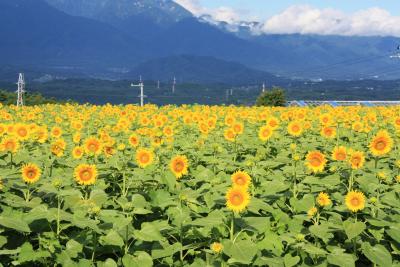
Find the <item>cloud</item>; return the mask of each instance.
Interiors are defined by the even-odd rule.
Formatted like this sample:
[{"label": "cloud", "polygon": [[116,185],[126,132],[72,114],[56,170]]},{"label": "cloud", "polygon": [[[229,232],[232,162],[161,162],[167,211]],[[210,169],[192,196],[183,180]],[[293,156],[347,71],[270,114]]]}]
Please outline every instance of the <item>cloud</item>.
[{"label": "cloud", "polygon": [[288,8],[281,13],[270,18],[265,22],[261,28],[262,32],[267,33],[274,33],[289,34],[293,33],[308,34],[333,35],[343,35],[350,36],[354,35],[363,36],[369,36],[378,35],[385,36],[389,35],[396,36],[400,36],[400,17],[393,16],[386,10],[378,7],[361,10],[352,14],[347,14],[339,10],[327,8],[325,9],[320,9],[307,5],[295,5]]},{"label": "cloud", "polygon": [[[360,36],[395,36],[400,37],[400,17],[391,15],[387,10],[377,7],[362,10],[349,14],[337,9],[327,8],[318,8],[308,5],[292,5],[280,13],[271,17],[258,25],[250,28],[254,34],[268,33],[269,34],[294,34],[292,33],[306,34]],[[203,16],[207,16],[210,23],[215,23],[217,21],[222,21],[230,24],[231,31],[236,31],[239,24],[243,21],[256,20],[256,17],[250,17],[250,10],[241,10],[230,7],[222,6],[214,9],[203,7],[198,0],[175,0],[175,2],[181,5],[198,17]]]},{"label": "cloud", "polygon": [[206,8],[201,5],[198,0],[175,0],[176,3],[182,6],[196,16],[200,17],[205,15],[210,16],[213,20],[217,21],[221,21],[229,23],[234,23],[241,20],[241,15],[249,13],[245,10],[237,10],[233,8],[224,6],[212,9],[210,8]]}]

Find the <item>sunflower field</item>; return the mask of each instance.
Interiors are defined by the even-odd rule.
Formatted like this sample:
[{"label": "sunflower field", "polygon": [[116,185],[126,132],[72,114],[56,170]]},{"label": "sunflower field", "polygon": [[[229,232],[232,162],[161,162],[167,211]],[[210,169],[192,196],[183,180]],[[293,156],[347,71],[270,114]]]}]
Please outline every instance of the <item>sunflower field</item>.
[{"label": "sunflower field", "polygon": [[280,108],[217,106],[125,106],[61,105],[50,104],[30,107],[0,106],[0,266],[199,266],[383,266],[400,266],[400,107],[284,107]]}]

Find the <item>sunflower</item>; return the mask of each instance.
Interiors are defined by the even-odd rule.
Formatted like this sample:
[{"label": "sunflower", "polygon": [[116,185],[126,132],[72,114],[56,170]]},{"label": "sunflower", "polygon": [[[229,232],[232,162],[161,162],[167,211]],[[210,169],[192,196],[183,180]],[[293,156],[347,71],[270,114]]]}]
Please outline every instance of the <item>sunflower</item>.
[{"label": "sunflower", "polygon": [[114,147],[110,145],[106,145],[105,147],[104,145],[103,151],[104,149],[104,153],[106,157],[110,157],[114,155],[115,153],[115,149]]},{"label": "sunflower", "polygon": [[89,138],[85,140],[84,145],[85,152],[90,155],[97,155],[101,154],[102,150],[102,145],[99,139],[98,139],[94,137],[89,137]]},{"label": "sunflower", "polygon": [[240,213],[241,212],[247,207],[250,202],[250,196],[246,189],[246,188],[236,186],[229,189],[226,194],[226,205],[228,209],[236,213]]},{"label": "sunflower", "polygon": [[21,141],[25,141],[29,139],[30,135],[30,130],[28,126],[24,124],[16,124],[13,129],[13,132],[16,138]]},{"label": "sunflower", "polygon": [[318,209],[314,206],[307,211],[307,215],[310,217],[313,217],[318,211]]},{"label": "sunflower", "polygon": [[138,135],[134,134],[132,134],[131,136],[130,134],[129,140],[129,144],[133,147],[137,147],[139,144],[140,140]]},{"label": "sunflower", "polygon": [[316,200],[319,206],[323,207],[327,206],[331,204],[331,202],[330,198],[328,194],[323,192],[320,192],[318,195]]},{"label": "sunflower", "polygon": [[173,172],[177,179],[181,178],[182,176],[187,174],[188,172],[188,160],[186,156],[183,156],[179,155],[172,158],[172,159],[170,163],[170,170]]},{"label": "sunflower", "polygon": [[83,154],[84,154],[84,151],[83,147],[77,146],[79,147],[75,147],[72,151],[72,155],[74,159],[78,159],[82,158]]},{"label": "sunflower", "polygon": [[380,130],[375,136],[372,140],[369,146],[371,153],[375,156],[381,156],[388,153],[392,148],[393,144],[393,140],[392,139],[386,130]]},{"label": "sunflower", "polygon": [[4,135],[6,132],[6,125],[2,123],[0,123],[0,136]]},{"label": "sunflower", "polygon": [[287,128],[288,133],[293,136],[297,137],[301,135],[303,131],[302,125],[298,122],[296,121],[290,122]]},{"label": "sunflower", "polygon": [[77,144],[80,142],[81,138],[81,134],[78,132],[74,134],[73,137],[73,141],[76,145]]},{"label": "sunflower", "polygon": [[345,198],[345,201],[347,208],[353,212],[356,212],[360,210],[364,209],[365,205],[365,197],[363,193],[361,192],[355,191],[352,191],[348,192]]},{"label": "sunflower", "polygon": [[305,165],[311,170],[315,173],[322,172],[326,164],[326,160],[324,155],[321,152],[317,151],[311,151],[313,152],[309,152],[306,157],[306,161]]},{"label": "sunflower", "polygon": [[52,154],[57,155],[55,156],[59,157],[63,156],[65,148],[66,148],[66,143],[63,139],[59,139],[52,143],[50,147]]},{"label": "sunflower", "polygon": [[3,139],[0,145],[0,150],[3,151],[7,152],[16,153],[18,150],[20,146],[20,145],[17,139],[13,137],[11,137]]},{"label": "sunflower", "polygon": [[279,120],[277,118],[273,117],[272,117],[270,118],[266,121],[267,126],[268,125],[269,126],[274,130],[278,128],[279,126]]},{"label": "sunflower", "polygon": [[261,140],[265,142],[266,141],[271,137],[273,133],[273,129],[269,126],[262,126],[259,131],[258,136],[260,139]]},{"label": "sunflower", "polygon": [[340,147],[335,147],[332,152],[332,158],[337,161],[345,161],[347,158],[347,151],[346,147],[342,146],[338,146]]},{"label": "sunflower", "polygon": [[136,161],[138,165],[142,168],[144,168],[152,164],[154,160],[154,155],[152,151],[145,149],[138,149],[136,153]]},{"label": "sunflower", "polygon": [[233,129],[229,128],[230,129],[226,129],[224,132],[224,137],[227,141],[234,142],[236,138],[236,135]]},{"label": "sunflower", "polygon": [[98,175],[96,166],[95,165],[81,164],[75,168],[74,173],[75,180],[76,180],[78,184],[83,185],[90,185],[94,184],[96,180]]},{"label": "sunflower", "polygon": [[244,129],[244,125],[242,123],[239,122],[235,123],[232,127],[232,128],[235,133],[236,134],[238,135],[243,133]]},{"label": "sunflower", "polygon": [[360,169],[364,165],[365,159],[364,153],[360,151],[353,151],[350,156],[349,161],[350,164],[352,169]]},{"label": "sunflower", "polygon": [[332,127],[326,126],[322,128],[320,133],[321,135],[322,136],[326,138],[331,139],[335,137],[336,135],[336,129]]},{"label": "sunflower", "polygon": [[38,181],[41,175],[41,171],[37,165],[31,163],[24,165],[22,168],[22,177],[23,181],[30,184],[34,183]]},{"label": "sunflower", "polygon": [[218,254],[222,252],[223,248],[223,245],[222,244],[218,242],[213,242],[215,243],[212,243],[210,247],[213,252]]},{"label": "sunflower", "polygon": [[231,115],[228,115],[226,116],[224,121],[226,126],[232,126],[236,121],[235,117]]},{"label": "sunflower", "polygon": [[62,134],[62,129],[60,127],[56,126],[54,126],[51,130],[51,136],[54,138],[60,138]]},{"label": "sunflower", "polygon": [[172,137],[174,134],[174,132],[171,126],[167,126],[163,128],[163,134],[168,137]]},{"label": "sunflower", "polygon": [[251,183],[251,178],[249,174],[244,171],[237,171],[231,175],[231,179],[235,187],[236,186],[241,187],[248,188]]},{"label": "sunflower", "polygon": [[42,126],[37,129],[35,134],[38,142],[43,144],[44,143],[45,143],[48,138],[48,131],[46,126]]}]

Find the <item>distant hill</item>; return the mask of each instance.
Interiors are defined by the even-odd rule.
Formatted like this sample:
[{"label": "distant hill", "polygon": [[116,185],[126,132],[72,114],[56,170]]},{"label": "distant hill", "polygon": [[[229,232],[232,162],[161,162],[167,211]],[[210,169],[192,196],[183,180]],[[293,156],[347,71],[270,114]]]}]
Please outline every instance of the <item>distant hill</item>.
[{"label": "distant hill", "polygon": [[285,80],[263,71],[255,70],[247,67],[239,63],[225,61],[214,58],[214,57],[182,55],[162,58],[148,61],[137,66],[125,77],[130,78],[135,78],[141,75],[147,79],[151,80],[170,81],[175,77],[181,82],[204,83],[218,83],[242,85],[243,84],[260,84],[264,82],[268,82],[268,84],[274,84],[281,83]]}]

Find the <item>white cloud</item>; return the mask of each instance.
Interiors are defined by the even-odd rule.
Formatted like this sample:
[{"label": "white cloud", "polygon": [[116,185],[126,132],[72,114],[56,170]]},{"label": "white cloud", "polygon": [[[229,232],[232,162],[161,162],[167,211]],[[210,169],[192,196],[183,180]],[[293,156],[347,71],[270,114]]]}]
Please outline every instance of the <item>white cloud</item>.
[{"label": "white cloud", "polygon": [[386,10],[378,7],[361,10],[352,14],[347,14],[339,10],[333,9],[320,9],[307,5],[295,5],[288,8],[281,13],[270,18],[263,24],[262,29],[263,33],[291,33],[310,34],[333,35],[354,35],[365,36],[380,35],[384,36],[387,35],[400,36],[400,17],[393,16]]},{"label": "white cloud", "polygon": [[237,10],[230,7],[222,6],[214,9],[202,7],[198,0],[176,0],[174,1],[188,10],[196,16],[200,16],[207,15],[213,19],[217,21],[221,21],[229,23],[234,23],[241,20],[241,14],[249,12],[242,10]]},{"label": "white cloud", "polygon": [[[350,36],[354,35],[363,36],[372,36],[376,35],[387,36],[396,36],[400,37],[400,16],[393,16],[387,10],[377,7],[362,10],[349,14],[337,9],[327,8],[318,8],[308,5],[292,5],[280,13],[271,17],[261,24],[251,28],[255,34],[265,33],[288,34],[296,33],[305,34],[336,35],[343,35]],[[247,10],[240,10],[224,6],[212,9],[203,7],[198,0],[175,0],[175,2],[181,5],[198,17],[206,15],[210,18],[209,22],[218,21],[222,21],[231,24],[232,31],[235,31],[239,22],[244,21],[255,20],[255,17],[250,17],[251,13]]]}]

